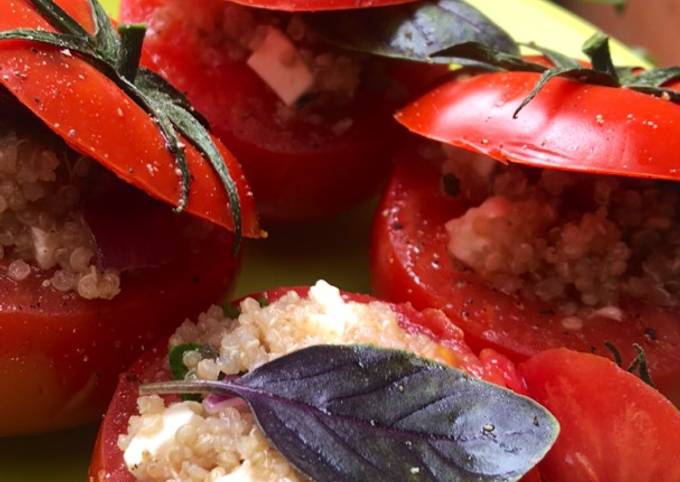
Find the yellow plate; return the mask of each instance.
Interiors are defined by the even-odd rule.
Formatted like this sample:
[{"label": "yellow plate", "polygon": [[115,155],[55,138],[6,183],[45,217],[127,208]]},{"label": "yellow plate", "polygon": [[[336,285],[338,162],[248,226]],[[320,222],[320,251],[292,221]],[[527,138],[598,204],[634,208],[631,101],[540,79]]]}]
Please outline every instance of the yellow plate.
[{"label": "yellow plate", "polygon": [[[235,295],[242,295],[269,287],[311,283],[321,277],[348,290],[368,291],[368,245],[370,222],[373,203],[339,218],[319,225],[272,233],[269,240],[245,246],[244,269],[238,281]],[[0,482],[65,482],[84,481],[96,428],[90,427],[64,433],[16,439],[0,439]],[[533,41],[571,55],[579,55],[582,42],[594,31],[592,26],[551,3],[540,0],[469,0],[522,42]],[[641,60],[616,42],[612,48],[617,64],[640,64]],[[117,0],[102,0],[111,13],[117,12]]]}]

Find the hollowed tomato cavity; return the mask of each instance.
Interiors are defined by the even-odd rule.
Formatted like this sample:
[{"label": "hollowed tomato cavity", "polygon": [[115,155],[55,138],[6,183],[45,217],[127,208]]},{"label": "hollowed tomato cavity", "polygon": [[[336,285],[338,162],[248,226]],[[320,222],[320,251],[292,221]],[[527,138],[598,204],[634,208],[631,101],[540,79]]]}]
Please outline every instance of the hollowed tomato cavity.
[{"label": "hollowed tomato cavity", "polygon": [[387,174],[392,154],[398,146],[398,126],[392,117],[395,108],[445,73],[446,69],[429,69],[414,82],[402,63],[342,50],[324,42],[306,23],[304,15],[246,7],[222,0],[122,0],[121,16],[124,21],[145,22],[150,27],[145,44],[145,62],[160,72],[186,94],[193,104],[209,121],[214,131],[242,164],[258,205],[258,211],[265,222],[287,222],[322,218],[345,210],[376,192]]},{"label": "hollowed tomato cavity", "polygon": [[122,289],[121,276],[124,272],[156,267],[170,262],[178,250],[202,239],[213,229],[209,224],[187,216],[174,216],[170,207],[129,186],[92,160],[69,149],[62,141],[36,122],[19,117],[11,120],[0,120],[0,275],[20,283],[32,278],[38,279],[42,288],[88,299],[114,299]]},{"label": "hollowed tomato cavity", "polygon": [[97,248],[95,240],[83,216],[82,199],[84,192],[98,189],[94,179],[95,164],[88,159],[69,151],[64,145],[42,129],[26,125],[8,125],[8,121],[0,121],[0,271],[19,283],[40,271],[44,277],[43,286],[67,293],[74,292],[86,299],[111,299],[120,292],[120,279],[118,270],[98,268],[96,256]]},{"label": "hollowed tomato cavity", "polygon": [[[247,7],[223,1],[205,1],[165,0],[150,15],[150,30],[147,42],[154,48],[181,43],[196,56],[199,63],[211,69],[246,67],[264,82],[277,99],[272,112],[268,100],[246,92],[231,110],[222,114],[231,118],[226,121],[240,126],[246,135],[256,135],[271,145],[286,145],[295,141],[294,130],[314,127],[308,133],[314,142],[321,143],[345,133],[352,125],[352,116],[348,109],[352,102],[365,72],[370,66],[361,55],[339,51],[327,45],[306,25],[302,15]],[[229,90],[229,84],[217,87]],[[187,8],[191,9],[193,15],[186,15]]]},{"label": "hollowed tomato cavity", "polygon": [[452,195],[461,197],[470,208],[447,222],[448,250],[454,261],[471,269],[498,290],[510,294],[516,293],[551,304],[564,316],[564,329],[579,329],[587,318],[594,315],[622,319],[623,315],[617,304],[625,297],[664,307],[677,306],[680,287],[680,229],[678,204],[680,191],[676,183],[575,173],[502,164],[484,157],[447,148],[442,173]]}]

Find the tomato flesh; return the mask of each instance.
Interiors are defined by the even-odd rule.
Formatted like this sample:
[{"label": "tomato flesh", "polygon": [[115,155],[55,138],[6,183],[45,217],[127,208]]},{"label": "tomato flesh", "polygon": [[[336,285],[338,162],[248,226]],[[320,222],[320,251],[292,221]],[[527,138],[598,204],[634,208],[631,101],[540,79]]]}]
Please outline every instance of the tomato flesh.
[{"label": "tomato flesh", "polygon": [[[93,158],[127,182],[155,197],[175,206],[180,198],[180,184],[174,157],[170,155],[158,128],[151,118],[106,76],[89,64],[71,53],[29,42],[3,41],[0,45],[0,84],[20,102],[76,151]],[[234,225],[226,193],[221,182],[210,165],[192,145],[185,140],[187,160],[194,181],[186,211],[232,230]],[[242,225],[245,236],[257,237],[261,235],[256,215],[253,197],[237,162],[219,141],[215,141],[235,181],[242,205]],[[36,11],[29,0],[19,0],[10,2],[0,2],[0,31],[22,28],[51,30],[50,26]],[[92,21],[87,0],[60,0],[56,2],[85,27],[92,29]]]},{"label": "tomato flesh", "polygon": [[[118,436],[127,433],[129,417],[137,413],[136,403],[140,383],[171,379],[167,362],[167,342],[154,350],[143,355],[132,367],[128,373],[121,375],[115,394],[100,428],[90,468],[90,481],[131,482],[135,480],[125,465],[122,452],[118,447]],[[472,353],[463,340],[462,333],[456,327],[445,321],[445,316],[438,310],[417,311],[409,304],[391,305],[398,316],[403,328],[409,332],[425,333],[438,340],[450,350],[449,362],[454,366],[492,381],[504,384],[503,378],[497,376],[496,370],[490,370]],[[280,288],[267,291],[254,297],[263,298],[270,302],[274,302],[292,289],[304,296],[308,293],[308,287]],[[368,303],[377,300],[369,296],[343,292],[344,299],[357,302]],[[506,361],[501,369],[512,374],[512,378],[518,378],[514,365]]]},{"label": "tomato flesh", "polygon": [[[205,37],[218,36],[217,32],[195,32],[183,25],[164,26],[162,31],[154,29],[154,25],[164,25],[156,16],[177,8],[177,2],[165,0],[123,0],[121,17],[124,21],[145,22],[152,26],[153,34],[148,36],[145,45],[146,58],[165,76],[175,83],[210,122],[215,132],[241,162],[256,195],[259,213],[268,222],[283,222],[317,218],[338,213],[374,193],[387,174],[400,127],[391,118],[396,103],[385,101],[382,90],[367,87],[363,81],[350,104],[329,112],[334,118],[351,120],[351,126],[341,134],[333,133],[332,126],[337,121],[328,122],[323,112],[321,125],[313,125],[307,122],[296,122],[283,127],[276,122],[280,100],[244,61],[229,61],[226,44],[210,42]],[[194,0],[191,7],[182,2],[182,8],[201,10],[201,14],[219,18],[223,13],[223,2],[216,0]],[[211,55],[199,54],[210,48]]]},{"label": "tomato flesh", "polygon": [[399,160],[382,199],[374,224],[371,267],[373,286],[377,295],[395,302],[410,301],[417,308],[433,307],[442,309],[452,321],[464,331],[467,343],[474,349],[492,348],[517,362],[549,348],[566,347],[580,351],[609,355],[604,342],[613,343],[621,352],[625,361],[632,360],[635,355],[633,344],[639,343],[646,352],[652,375],[662,392],[674,401],[680,401],[680,315],[676,309],[665,309],[623,300],[620,306],[624,314],[622,321],[601,317],[585,320],[582,330],[567,330],[561,323],[562,319],[550,305],[496,291],[475,273],[454,265],[447,251],[448,237],[444,225],[447,221],[464,213],[468,207],[459,199],[445,194],[441,186],[440,169],[412,152]]},{"label": "tomato flesh", "polygon": [[[199,222],[189,217],[178,217],[164,205],[147,199],[154,206],[148,209],[136,202],[136,209],[142,209],[156,225],[167,225],[163,239],[156,239],[157,249],[164,250],[164,242],[173,248],[173,256],[161,265],[124,271],[121,275],[121,292],[111,300],[87,300],[74,293],[64,293],[42,285],[53,273],[34,271],[27,279],[17,282],[5,274],[0,275],[0,290],[2,297],[0,316],[0,411],[0,435],[42,432],[64,428],[95,420],[105,408],[114,389],[117,376],[142,352],[188,317],[194,316],[209,304],[223,295],[230,285],[236,271],[238,260],[232,256],[231,234],[215,226],[206,237],[185,237],[177,233],[195,228]],[[119,197],[109,201],[123,205],[130,204]],[[6,273],[8,260],[1,262],[0,272]],[[154,252],[145,256],[153,261]],[[135,236],[128,226],[128,236]]]},{"label": "tomato flesh", "polygon": [[519,367],[527,383],[529,395],[550,410],[560,422],[561,431],[556,443],[539,466],[541,475],[546,482],[672,482],[680,480],[680,465],[677,458],[677,449],[680,444],[680,412],[658,392],[605,358],[559,348],[536,355]]}]

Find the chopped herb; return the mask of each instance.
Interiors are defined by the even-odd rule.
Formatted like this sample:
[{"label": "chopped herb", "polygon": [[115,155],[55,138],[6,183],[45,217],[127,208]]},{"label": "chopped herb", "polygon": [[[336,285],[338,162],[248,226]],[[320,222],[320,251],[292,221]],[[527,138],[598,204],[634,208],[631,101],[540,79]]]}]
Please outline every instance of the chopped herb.
[{"label": "chopped herb", "polygon": [[172,376],[176,380],[184,380],[189,370],[184,361],[184,356],[187,352],[194,351],[199,352],[203,358],[215,358],[218,354],[208,346],[194,342],[177,345],[172,348],[169,353],[169,365]]},{"label": "chopped herb", "polygon": [[240,316],[241,312],[240,307],[237,305],[231,302],[227,303],[225,303],[222,307],[225,315],[229,318],[233,320],[238,318]]}]

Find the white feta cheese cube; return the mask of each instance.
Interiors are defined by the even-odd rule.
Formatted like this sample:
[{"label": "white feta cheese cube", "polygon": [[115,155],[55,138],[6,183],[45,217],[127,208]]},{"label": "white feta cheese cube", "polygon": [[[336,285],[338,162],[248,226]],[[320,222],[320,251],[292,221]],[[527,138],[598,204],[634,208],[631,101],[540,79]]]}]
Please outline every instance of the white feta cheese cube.
[{"label": "white feta cheese cube", "polygon": [[314,76],[293,43],[281,30],[269,26],[262,40],[247,61],[248,66],[254,70],[257,74],[277,95],[285,104],[291,106],[306,93],[310,91],[314,83]]},{"label": "white feta cheese cube", "polygon": [[157,454],[162,445],[173,441],[176,433],[182,426],[189,423],[197,416],[187,403],[177,403],[167,408],[162,415],[162,421],[160,429],[151,433],[140,432],[133,437],[124,453],[124,460],[128,468],[133,471],[139,465],[143,462],[154,458]]}]

